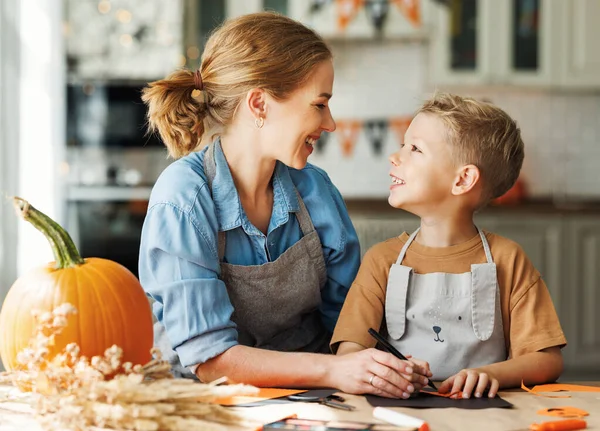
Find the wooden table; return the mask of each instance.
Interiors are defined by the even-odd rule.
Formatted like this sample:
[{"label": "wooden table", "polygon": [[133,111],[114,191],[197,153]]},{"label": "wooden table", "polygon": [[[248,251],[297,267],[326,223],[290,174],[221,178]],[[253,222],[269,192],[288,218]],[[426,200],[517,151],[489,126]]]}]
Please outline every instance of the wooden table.
[{"label": "wooden table", "polygon": [[[600,392],[589,392],[569,393],[572,398],[551,398],[536,396],[521,390],[500,391],[500,396],[515,405],[512,409],[497,409],[465,410],[452,408],[442,409],[416,409],[400,408],[394,409],[406,414],[426,420],[429,424],[431,430],[467,431],[472,430],[500,431],[527,430],[529,425],[535,422],[558,420],[558,418],[538,415],[537,411],[545,408],[566,406],[577,407],[587,411],[591,414],[586,419],[589,429],[600,429]],[[328,420],[332,419],[368,422],[380,422],[372,417],[372,408],[363,396],[344,395],[347,402],[358,408],[351,413],[325,406],[308,403],[275,404],[256,407],[239,407],[233,408],[245,417],[263,423],[268,423],[288,415],[296,413],[300,418]],[[13,403],[0,403],[0,431],[22,431],[26,430],[39,431],[42,430],[31,416],[27,405]],[[600,382],[575,382],[579,384],[600,386]]]}]

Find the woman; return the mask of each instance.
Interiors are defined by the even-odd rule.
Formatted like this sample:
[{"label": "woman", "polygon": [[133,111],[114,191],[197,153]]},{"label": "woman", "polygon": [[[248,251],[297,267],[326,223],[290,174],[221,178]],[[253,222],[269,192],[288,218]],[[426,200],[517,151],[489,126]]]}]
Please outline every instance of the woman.
[{"label": "woman", "polygon": [[[209,381],[225,375],[235,381],[261,386],[335,387],[347,392],[400,396],[420,387],[426,378],[418,373],[420,367],[373,349],[358,354],[339,357],[324,355],[345,296],[357,272],[360,258],[358,240],[340,194],[323,171],[306,163],[321,132],[336,130],[328,105],[332,95],[333,69],[331,52],[320,37],[296,21],[277,14],[258,13],[225,22],[208,40],[199,69],[195,72],[182,70],[149,85],[143,92],[151,130],[158,131],[173,158],[180,158],[164,171],[154,186],[142,234],[140,257],[140,280],[154,304],[156,340],[162,350],[169,353],[175,371]],[[375,370],[379,376],[384,368],[390,377],[383,388],[376,389],[368,382]],[[209,129],[219,129],[218,137],[203,150],[200,144]]]}]

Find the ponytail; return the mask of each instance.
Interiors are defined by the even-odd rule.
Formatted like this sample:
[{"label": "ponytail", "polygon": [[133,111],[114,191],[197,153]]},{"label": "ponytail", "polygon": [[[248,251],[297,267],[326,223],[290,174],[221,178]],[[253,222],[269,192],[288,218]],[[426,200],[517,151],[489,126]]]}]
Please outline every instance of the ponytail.
[{"label": "ponytail", "polygon": [[147,115],[150,132],[158,132],[168,150],[170,156],[176,159],[191,153],[199,148],[205,129],[204,121],[207,114],[207,108],[205,103],[193,97],[193,92],[196,86],[194,73],[188,70],[177,70],[164,79],[152,82],[142,91],[142,99],[149,109]]}]

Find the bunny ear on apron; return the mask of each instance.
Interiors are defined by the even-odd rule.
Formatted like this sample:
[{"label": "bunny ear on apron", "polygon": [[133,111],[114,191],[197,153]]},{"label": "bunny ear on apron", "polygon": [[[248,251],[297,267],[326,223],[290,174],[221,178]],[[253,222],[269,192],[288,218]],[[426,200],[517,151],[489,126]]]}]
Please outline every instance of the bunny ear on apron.
[{"label": "bunny ear on apron", "polygon": [[497,296],[497,280],[496,265],[493,263],[471,264],[472,285],[471,296],[471,307],[473,330],[477,338],[482,341],[488,340],[492,335],[494,328],[495,313]]},{"label": "bunny ear on apron", "polygon": [[[410,236],[404,245],[395,264],[390,268],[388,279],[388,288],[386,293],[385,312],[389,336],[396,341],[400,339],[404,334],[406,327],[406,316],[407,294],[410,279],[413,269],[402,264],[408,248],[418,233],[421,228],[417,228]],[[401,287],[396,289],[389,289],[389,286],[396,286]]]},{"label": "bunny ear on apron", "polygon": [[385,314],[389,336],[394,340],[399,340],[404,335],[406,324],[407,287],[409,283],[412,272],[412,268],[394,263],[390,269],[388,280],[388,286],[392,283],[396,286],[400,286],[400,288],[394,289],[388,289],[386,294],[385,309]]},{"label": "bunny ear on apron", "polygon": [[482,241],[487,263],[471,265],[472,282],[471,299],[471,306],[473,329],[476,336],[479,340],[484,341],[488,340],[492,335],[494,328],[496,301],[499,301],[499,295],[497,287],[497,272],[496,265],[493,261],[489,245],[482,230],[477,228]]}]

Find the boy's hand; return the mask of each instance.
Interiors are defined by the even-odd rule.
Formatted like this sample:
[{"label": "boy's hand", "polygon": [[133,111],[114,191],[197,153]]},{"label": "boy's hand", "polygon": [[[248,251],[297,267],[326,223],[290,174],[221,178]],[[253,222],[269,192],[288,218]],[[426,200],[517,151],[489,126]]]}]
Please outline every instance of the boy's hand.
[{"label": "boy's hand", "polygon": [[458,373],[450,377],[443,382],[439,388],[439,393],[447,393],[456,394],[451,398],[470,398],[472,394],[477,398],[481,398],[485,390],[489,387],[488,397],[491,398],[495,397],[499,388],[499,381],[492,374],[476,369],[463,369]]}]

